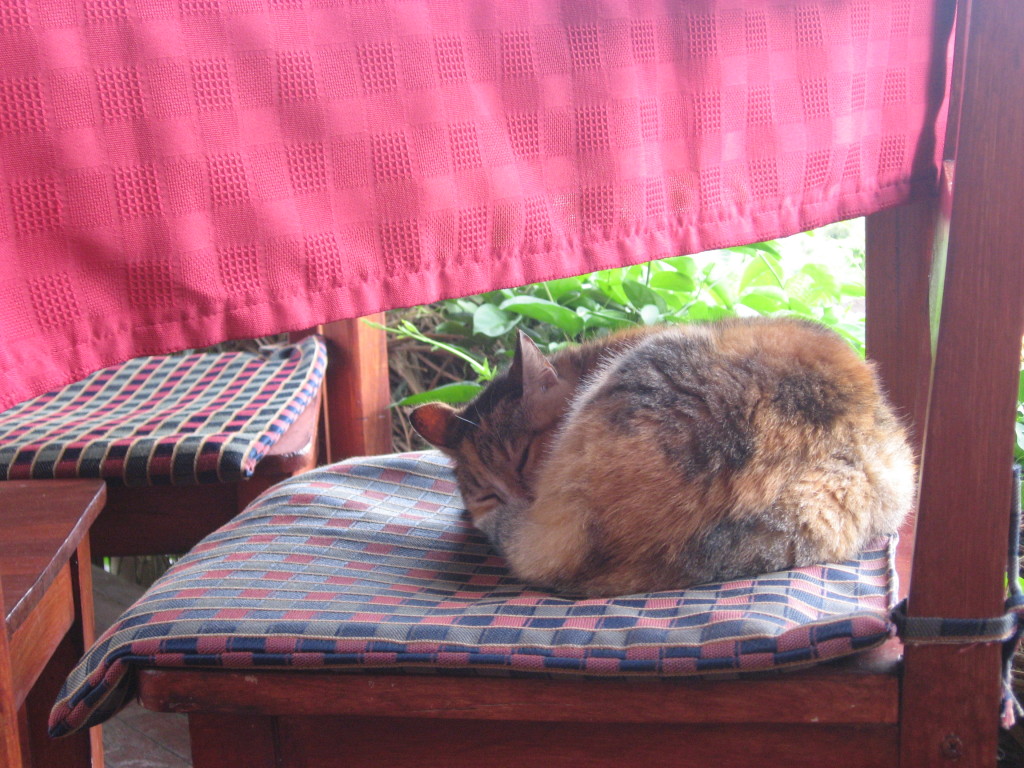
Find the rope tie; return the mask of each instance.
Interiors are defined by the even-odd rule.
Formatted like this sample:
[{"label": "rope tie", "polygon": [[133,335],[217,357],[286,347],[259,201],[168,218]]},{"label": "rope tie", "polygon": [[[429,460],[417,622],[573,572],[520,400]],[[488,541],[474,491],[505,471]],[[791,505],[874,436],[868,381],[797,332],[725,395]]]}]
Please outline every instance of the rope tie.
[{"label": "rope tie", "polygon": [[1024,715],[1024,710],[1013,692],[1011,682],[1013,658],[1024,628],[1024,595],[1018,578],[1020,574],[1021,468],[1017,464],[1013,468],[1011,516],[1007,556],[1007,597],[1004,615],[990,618],[952,618],[906,616],[907,603],[906,598],[892,609],[891,618],[904,645],[942,645],[992,643],[1001,643],[1003,660],[1001,722],[1003,727],[1008,729],[1013,726],[1017,716]]}]

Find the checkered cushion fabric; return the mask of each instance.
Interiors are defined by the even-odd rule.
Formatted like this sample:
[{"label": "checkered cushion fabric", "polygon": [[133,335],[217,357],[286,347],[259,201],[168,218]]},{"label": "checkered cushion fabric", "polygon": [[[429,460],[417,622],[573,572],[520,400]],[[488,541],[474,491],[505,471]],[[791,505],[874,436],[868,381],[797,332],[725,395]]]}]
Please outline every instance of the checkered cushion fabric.
[{"label": "checkered cushion fabric", "polygon": [[69,677],[51,715],[51,730],[56,736],[103,721],[131,695],[138,667],[323,668],[342,670],[434,670],[470,674],[563,674],[589,676],[672,676],[730,674],[802,666],[846,655],[884,642],[891,632],[888,611],[892,593],[891,542],[880,541],[854,561],[810,567],[689,589],[602,599],[573,599],[527,588],[510,576],[501,560],[465,518],[448,460],[434,452],[350,460],[290,479],[269,490],[233,521],[205,539],[160,580],[102,636]]},{"label": "checkered cushion fabric", "polygon": [[129,486],[227,482],[250,476],[256,465],[315,396],[322,381],[326,364],[326,349],[322,339],[311,336],[295,345],[266,346],[259,352],[198,353],[181,356],[142,357],[99,371],[68,387],[41,396],[0,413],[0,479],[100,477]]}]

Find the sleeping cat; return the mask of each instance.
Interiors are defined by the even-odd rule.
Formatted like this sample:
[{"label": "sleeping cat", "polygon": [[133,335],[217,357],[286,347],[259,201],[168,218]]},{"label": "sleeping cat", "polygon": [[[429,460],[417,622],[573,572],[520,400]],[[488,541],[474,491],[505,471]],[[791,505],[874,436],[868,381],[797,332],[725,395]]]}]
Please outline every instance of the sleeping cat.
[{"label": "sleeping cat", "polygon": [[915,463],[903,429],[881,392],[872,369],[835,332],[803,320],[757,318],[627,331],[546,356],[521,332],[512,365],[462,409],[432,402],[412,412],[413,427],[429,442],[454,458],[459,488],[472,521],[503,552],[513,572],[525,582],[560,591],[597,596],[670,589],[854,556],[871,538],[897,530],[915,495]]}]

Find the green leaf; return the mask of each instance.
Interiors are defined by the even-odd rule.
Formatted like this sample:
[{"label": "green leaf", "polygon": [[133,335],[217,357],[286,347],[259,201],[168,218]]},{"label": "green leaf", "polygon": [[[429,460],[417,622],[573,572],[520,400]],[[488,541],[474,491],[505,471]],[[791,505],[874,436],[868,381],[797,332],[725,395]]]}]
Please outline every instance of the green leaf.
[{"label": "green leaf", "polygon": [[654,305],[648,304],[640,308],[639,312],[644,325],[648,326],[657,324],[663,320],[663,313]]},{"label": "green leaf", "polygon": [[470,336],[472,332],[470,327],[465,323],[453,320],[447,320],[440,323],[434,328],[433,333],[440,335],[453,335]]},{"label": "green leaf", "polygon": [[504,311],[490,303],[479,306],[473,316],[473,331],[492,338],[502,336],[514,328],[519,321],[519,317]]},{"label": "green leaf", "polygon": [[791,298],[798,298],[807,305],[820,307],[833,305],[839,302],[841,295],[836,280],[828,269],[819,264],[807,264],[786,281],[785,287]]},{"label": "green leaf", "polygon": [[448,310],[447,314],[452,315],[460,315],[471,316],[478,306],[477,302],[472,301],[469,299],[454,299],[444,302]]},{"label": "green leaf", "polygon": [[647,286],[634,280],[624,280],[622,283],[622,288],[633,307],[639,310],[643,307],[652,305],[658,309],[659,313],[663,314],[667,308],[664,299],[653,290]]},{"label": "green leaf", "polygon": [[545,290],[545,294],[552,300],[561,303],[562,298],[568,294],[580,291],[584,282],[578,277],[567,278],[552,280],[542,284]]},{"label": "green leaf", "polygon": [[1020,375],[1019,382],[1018,399],[1020,402],[1024,402],[1024,370],[1021,370]]},{"label": "green leaf", "polygon": [[507,289],[501,289],[482,294],[474,298],[481,300],[484,303],[499,304],[506,299],[514,295],[514,292]]},{"label": "green leaf", "polygon": [[747,290],[740,298],[740,303],[762,314],[767,315],[788,307],[788,298],[784,291],[773,285],[764,285]]},{"label": "green leaf", "polygon": [[853,297],[864,297],[866,294],[864,282],[850,281],[848,282],[843,282],[840,287],[840,291],[842,295]]},{"label": "green leaf", "polygon": [[623,274],[624,270],[609,270],[595,274],[598,289],[609,299],[619,306],[627,306],[629,303],[628,299],[621,286],[623,279]]},{"label": "green leaf", "polygon": [[650,287],[655,290],[691,294],[696,290],[697,286],[696,281],[690,276],[681,272],[663,270],[665,271],[659,271],[652,275],[650,283]]},{"label": "green leaf", "polygon": [[662,262],[671,266],[680,273],[692,278],[698,273],[699,269],[697,262],[692,256],[676,256],[663,259]]},{"label": "green leaf", "polygon": [[615,330],[637,325],[627,314],[615,309],[610,308],[599,310],[590,310],[582,307],[579,312],[586,329],[599,328],[605,328]]},{"label": "green leaf", "polygon": [[608,297],[596,287],[584,287],[581,293],[581,297],[583,301],[581,305],[594,308],[605,306],[608,302]]},{"label": "green leaf", "polygon": [[725,281],[715,281],[708,286],[710,292],[719,302],[721,306],[727,309],[731,309],[736,302],[735,298],[731,295],[730,287]]},{"label": "green leaf", "polygon": [[703,301],[696,301],[687,307],[678,317],[678,319],[694,322],[695,321],[712,321],[736,315],[735,313],[723,307],[715,305],[710,305]]},{"label": "green leaf", "polygon": [[740,280],[738,289],[741,294],[749,287],[756,286],[771,286],[782,287],[782,277],[784,273],[782,265],[778,258],[770,254],[758,251],[753,251],[754,258],[746,266]]},{"label": "green leaf", "polygon": [[624,268],[623,276],[623,283],[627,280],[638,281],[642,281],[647,268],[647,264],[637,264]]},{"label": "green leaf", "polygon": [[794,315],[810,319],[817,319],[816,315],[808,304],[790,294],[789,295],[789,307]]},{"label": "green leaf", "polygon": [[487,359],[478,360],[469,352],[453,344],[448,344],[427,336],[418,329],[414,324],[407,320],[402,320],[397,327],[390,327],[363,320],[370,326],[404,338],[412,338],[438,349],[442,349],[462,359],[468,364],[481,380],[488,381],[492,379],[497,372]]},{"label": "green leaf", "polygon": [[766,254],[772,257],[777,261],[781,258],[776,241],[766,241],[759,243],[755,243],[747,245],[727,247],[726,250],[749,255]]},{"label": "green leaf", "polygon": [[800,272],[804,273],[811,277],[817,289],[824,295],[832,298],[839,299],[840,293],[837,282],[834,276],[824,265],[818,264],[806,264],[801,268]]},{"label": "green leaf", "polygon": [[570,309],[548,300],[529,296],[518,296],[503,302],[499,309],[529,317],[556,326],[570,336],[576,336],[583,328],[583,319]]},{"label": "green leaf", "polygon": [[429,402],[443,402],[451,404],[459,404],[471,401],[484,387],[480,385],[468,382],[461,382],[443,385],[434,389],[408,396],[395,403],[393,407],[419,405]]}]

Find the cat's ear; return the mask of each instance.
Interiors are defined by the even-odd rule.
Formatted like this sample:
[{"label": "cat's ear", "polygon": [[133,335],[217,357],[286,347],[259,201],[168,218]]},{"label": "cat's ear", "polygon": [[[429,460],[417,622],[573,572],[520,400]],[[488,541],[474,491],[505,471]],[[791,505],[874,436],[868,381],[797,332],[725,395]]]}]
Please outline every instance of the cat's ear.
[{"label": "cat's ear", "polygon": [[512,380],[519,382],[522,386],[524,396],[528,396],[532,393],[543,393],[557,385],[559,381],[559,376],[554,368],[529,336],[520,330],[518,334],[515,352],[512,364],[509,370],[509,375]]},{"label": "cat's ear", "polygon": [[410,421],[417,432],[429,443],[439,448],[446,449],[454,449],[456,445],[456,429],[455,431],[456,410],[447,404],[439,402],[432,402],[418,407],[410,413]]}]

